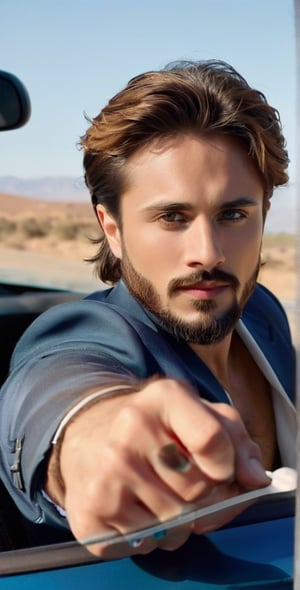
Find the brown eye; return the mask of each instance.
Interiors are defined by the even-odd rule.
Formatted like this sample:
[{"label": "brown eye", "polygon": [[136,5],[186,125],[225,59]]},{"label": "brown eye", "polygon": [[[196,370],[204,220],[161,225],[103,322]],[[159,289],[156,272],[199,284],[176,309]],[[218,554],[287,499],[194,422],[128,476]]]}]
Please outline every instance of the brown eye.
[{"label": "brown eye", "polygon": [[186,220],[186,218],[180,213],[173,211],[175,212],[167,212],[162,214],[159,219],[167,223],[184,223]]}]

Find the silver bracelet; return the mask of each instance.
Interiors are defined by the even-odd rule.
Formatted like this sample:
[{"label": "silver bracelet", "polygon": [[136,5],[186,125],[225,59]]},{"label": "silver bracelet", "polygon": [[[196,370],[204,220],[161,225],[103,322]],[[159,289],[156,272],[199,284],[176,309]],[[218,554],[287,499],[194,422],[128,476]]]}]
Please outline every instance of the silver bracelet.
[{"label": "silver bracelet", "polygon": [[115,392],[123,390],[132,390],[132,385],[122,385],[118,384],[99,391],[94,392],[82,399],[74,406],[69,410],[60,423],[55,433],[52,443],[53,445],[57,444],[58,440],[64,428],[79,411],[91,402],[99,397],[104,397],[109,394]]}]

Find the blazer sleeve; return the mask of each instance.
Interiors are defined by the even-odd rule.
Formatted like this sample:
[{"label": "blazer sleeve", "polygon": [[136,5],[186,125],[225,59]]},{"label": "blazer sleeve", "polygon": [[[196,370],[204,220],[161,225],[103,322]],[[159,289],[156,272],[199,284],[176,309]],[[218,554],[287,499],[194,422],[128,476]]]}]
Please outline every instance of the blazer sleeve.
[{"label": "blazer sleeve", "polygon": [[0,443],[1,447],[0,476],[18,506],[26,517],[38,523],[56,522],[65,526],[64,519],[53,513],[53,507],[40,497],[45,462],[53,436],[63,416],[84,392],[115,381],[133,384],[148,371],[149,360],[142,347],[137,332],[114,310],[98,302],[90,301],[81,301],[60,305],[51,309],[36,320],[20,340],[13,355],[10,374],[1,391],[0,402]]}]

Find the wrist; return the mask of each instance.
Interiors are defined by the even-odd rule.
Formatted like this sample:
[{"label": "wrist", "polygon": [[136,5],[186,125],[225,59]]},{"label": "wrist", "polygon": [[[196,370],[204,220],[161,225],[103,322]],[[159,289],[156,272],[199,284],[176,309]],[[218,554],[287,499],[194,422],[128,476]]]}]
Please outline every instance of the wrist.
[{"label": "wrist", "polygon": [[61,456],[66,432],[73,423],[83,414],[89,411],[94,405],[98,405],[108,398],[115,398],[130,393],[135,393],[136,391],[130,383],[121,383],[111,385],[102,389],[89,393],[70,408],[61,421],[54,435],[52,442],[52,448],[48,463],[45,484],[45,492],[50,497],[53,502],[63,508],[65,503],[65,494],[66,488],[64,479],[61,468]]}]

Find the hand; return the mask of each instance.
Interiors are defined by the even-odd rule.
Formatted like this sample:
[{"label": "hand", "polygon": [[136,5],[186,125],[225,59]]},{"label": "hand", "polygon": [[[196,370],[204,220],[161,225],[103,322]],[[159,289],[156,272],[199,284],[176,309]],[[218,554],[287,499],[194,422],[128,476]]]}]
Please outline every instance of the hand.
[{"label": "hand", "polygon": [[[66,429],[61,450],[60,465],[65,490],[58,491],[57,484],[53,477],[50,463],[47,486],[48,493],[66,509],[69,523],[74,535],[79,540],[97,533],[102,534],[116,531],[122,534],[152,524],[158,520],[162,521],[179,514],[189,506],[211,504],[237,494],[242,490],[263,486],[269,483],[262,466],[258,447],[250,438],[237,412],[226,404],[211,404],[200,399],[189,386],[170,379],[160,379],[147,382],[141,391],[104,400],[82,412]],[[101,545],[90,545],[90,552],[105,558],[114,558],[137,553],[146,553],[157,547],[172,550],[184,543],[192,531],[201,533],[223,525],[242,509],[237,509],[216,519],[197,522],[172,531],[162,539],[147,539],[137,548],[125,544],[120,548]],[[161,449],[173,442],[187,459],[186,469],[176,470],[166,464],[161,458]]]}]

